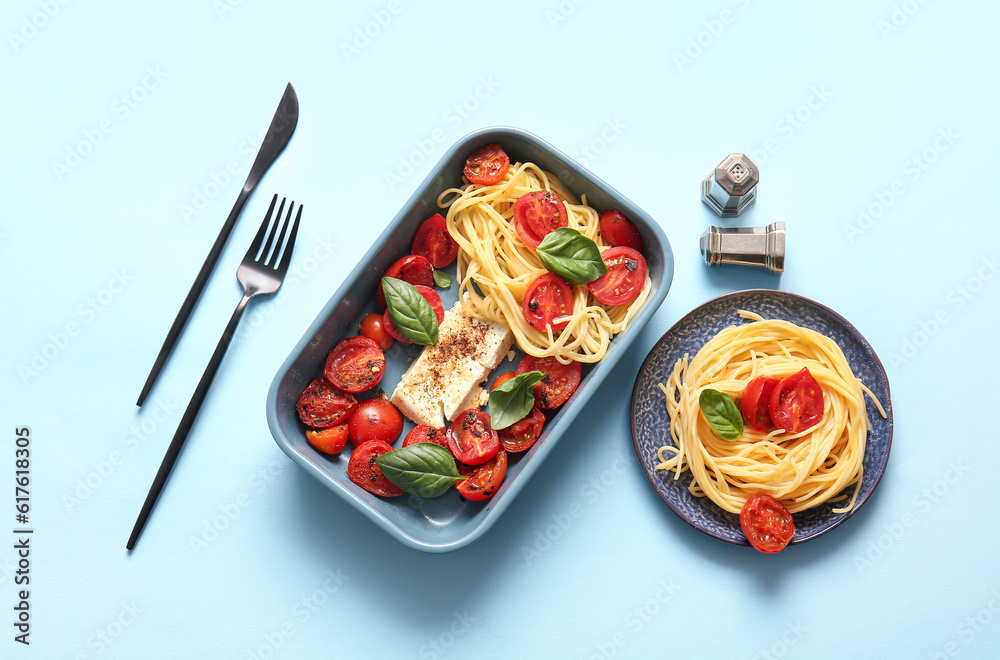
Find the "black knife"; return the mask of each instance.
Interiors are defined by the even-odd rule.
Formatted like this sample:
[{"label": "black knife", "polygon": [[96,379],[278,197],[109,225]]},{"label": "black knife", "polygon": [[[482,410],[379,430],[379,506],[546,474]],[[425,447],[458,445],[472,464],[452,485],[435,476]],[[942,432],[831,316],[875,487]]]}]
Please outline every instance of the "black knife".
[{"label": "black knife", "polygon": [[288,83],[248,176],[233,207],[180,309],[157,356],[136,404],[141,407],[172,350],[203,290],[246,203],[260,180],[288,143],[296,127],[299,113],[298,100],[293,86]]}]

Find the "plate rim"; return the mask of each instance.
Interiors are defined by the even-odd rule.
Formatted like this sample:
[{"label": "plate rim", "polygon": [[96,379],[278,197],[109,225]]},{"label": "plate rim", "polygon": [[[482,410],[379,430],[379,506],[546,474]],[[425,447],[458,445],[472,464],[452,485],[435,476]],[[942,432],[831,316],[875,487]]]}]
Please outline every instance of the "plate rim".
[{"label": "plate rim", "polygon": [[798,545],[822,536],[837,528],[857,513],[874,493],[882,479],[887,468],[894,432],[894,421],[891,402],[891,387],[885,367],[875,350],[861,332],[841,314],[824,304],[801,294],[775,289],[756,288],[734,291],[719,295],[699,304],[681,317],[653,343],[639,368],[631,396],[629,413],[633,450],[647,480],[658,496],[678,518],[695,529],[711,537],[732,545],[750,547],[749,541],[742,536],[737,540],[721,535],[694,522],[681,512],[656,484],[664,482],[645,461],[640,452],[636,429],[636,417],[635,412],[636,398],[640,390],[640,378],[657,347],[670,335],[689,321],[689,317],[706,307],[724,302],[730,299],[761,294],[797,300],[800,304],[811,305],[830,315],[854,335],[873,360],[873,365],[884,381],[888,399],[882,404],[887,414],[885,420],[888,430],[885,457],[878,466],[872,486],[867,493],[860,495],[855,505],[851,510],[838,515],[829,526],[801,537],[793,538],[788,545]]}]

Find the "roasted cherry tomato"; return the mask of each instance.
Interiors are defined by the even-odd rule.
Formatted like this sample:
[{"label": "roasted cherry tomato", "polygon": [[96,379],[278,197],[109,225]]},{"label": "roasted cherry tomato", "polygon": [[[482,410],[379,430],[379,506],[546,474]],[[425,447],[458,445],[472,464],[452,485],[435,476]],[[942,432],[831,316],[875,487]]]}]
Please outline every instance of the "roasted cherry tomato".
[{"label": "roasted cherry tomato", "polygon": [[385,359],[382,350],[375,341],[363,336],[355,336],[346,339],[337,344],[328,356],[325,364],[324,375],[333,385],[347,392],[359,392],[371,389],[381,380],[385,372]]},{"label": "roasted cherry tomato", "polygon": [[464,176],[471,183],[481,185],[493,185],[499,183],[507,173],[510,163],[509,158],[502,148],[495,144],[489,144],[474,151],[467,159],[463,172]]},{"label": "roasted cherry tomato", "polygon": [[513,214],[513,223],[518,234],[525,243],[533,248],[537,248],[547,234],[559,228],[568,226],[568,213],[562,200],[553,193],[544,190],[527,193],[521,196],[515,204]]},{"label": "roasted cherry tomato", "polygon": [[776,553],[785,548],[794,535],[795,528],[792,516],[788,510],[780,501],[765,493],[758,493],[749,498],[742,508],[739,517],[741,527],[752,547],[763,553]]},{"label": "roasted cherry tomato", "polygon": [[376,342],[383,351],[391,347],[393,340],[392,336],[385,330],[383,323],[383,314],[375,312],[366,315],[362,320],[360,324],[360,334]]},{"label": "roasted cherry tomato", "polygon": [[568,364],[562,364],[554,357],[536,358],[532,356],[526,356],[519,364],[516,370],[517,375],[536,370],[542,372],[545,376],[542,381],[535,385],[533,390],[537,407],[544,409],[551,409],[562,405],[576,390],[581,380],[582,368],[580,362],[572,361]]},{"label": "roasted cherry tomato", "polygon": [[516,374],[511,371],[500,373],[494,381],[490,388],[492,390],[501,385],[507,381],[513,378]]},{"label": "roasted cherry tomato", "polygon": [[337,425],[345,421],[357,404],[355,397],[348,393],[340,391],[323,378],[317,378],[308,385],[298,399],[297,408],[301,420],[306,425],[315,428],[325,428]]},{"label": "roasted cherry tomato", "polygon": [[776,385],[770,397],[769,406],[770,416],[775,425],[791,433],[798,433],[814,426],[820,422],[824,413],[824,402],[822,389],[806,367],[798,372],[785,377]]},{"label": "roasted cherry tomato", "polygon": [[471,408],[461,412],[447,430],[446,436],[449,449],[458,460],[468,465],[479,465],[488,461],[496,455],[499,448],[499,440],[496,432],[491,428],[489,414],[477,408]]},{"label": "roasted cherry tomato", "polygon": [[346,445],[348,438],[348,423],[342,423],[338,425],[321,429],[307,429],[306,433],[306,437],[308,441],[313,447],[322,452],[329,454],[336,454],[343,450]]},{"label": "roasted cherry tomato", "polygon": [[589,283],[588,287],[596,299],[602,303],[611,306],[626,304],[638,297],[644,286],[647,273],[647,265],[643,256],[637,251],[628,247],[621,246],[609,248],[601,254],[608,271],[604,275]]},{"label": "roasted cherry tomato", "polygon": [[352,453],[348,464],[347,475],[355,483],[373,494],[384,497],[393,497],[401,495],[405,492],[384,476],[376,463],[378,457],[393,450],[390,445],[379,440],[372,440],[356,447]]},{"label": "roasted cherry tomato", "polygon": [[760,376],[750,381],[745,387],[740,402],[741,410],[744,420],[749,427],[758,431],[767,432],[773,429],[774,424],[769,413],[770,397],[779,381],[775,378]]},{"label": "roasted cherry tomato", "polygon": [[545,416],[537,406],[533,406],[531,412],[524,418],[497,432],[502,447],[505,451],[516,453],[525,451],[534,445],[539,438],[545,422]]},{"label": "roasted cherry tomato", "polygon": [[643,242],[636,227],[618,210],[612,209],[603,212],[600,217],[599,224],[600,233],[611,246],[626,246],[638,251],[643,249]]},{"label": "roasted cherry tomato", "polygon": [[456,487],[460,495],[470,501],[480,501],[492,497],[502,483],[507,469],[507,455],[503,449],[499,449],[495,456],[487,462],[479,466],[464,480],[456,483]]},{"label": "roasted cherry tomato", "polygon": [[423,222],[416,232],[412,247],[413,254],[425,257],[436,268],[443,268],[453,263],[457,258],[459,247],[448,231],[445,219],[441,214],[436,214],[429,219]]},{"label": "roasted cherry tomato", "polygon": [[[443,305],[439,294],[433,288],[421,285],[415,285],[415,289],[428,301],[434,311],[439,325],[443,322],[444,316]],[[396,330],[391,321],[388,310],[383,313],[383,327],[390,336],[399,341],[406,343],[412,343]]]},{"label": "roasted cherry tomato", "polygon": [[568,319],[554,324],[552,320],[573,314],[573,295],[570,286],[558,276],[550,272],[546,272],[535,279],[530,283],[525,293],[522,303],[522,313],[525,319],[530,326],[545,333],[546,326],[551,325],[554,333],[568,325]]},{"label": "roasted cherry tomato", "polygon": [[355,410],[348,420],[349,440],[355,447],[371,440],[380,440],[388,444],[393,443],[399,436],[403,427],[403,416],[394,404],[385,399],[379,398],[371,398],[359,402]]},{"label": "roasted cherry tomato", "polygon": [[421,442],[429,442],[437,444],[443,447],[448,448],[445,431],[426,424],[420,424],[410,431],[404,439],[402,447],[406,447],[413,444]]},{"label": "roasted cherry tomato", "polygon": [[[433,268],[429,260],[423,256],[411,254],[400,259],[390,266],[384,274],[384,276],[403,280],[412,284],[434,287],[433,274]],[[385,311],[386,305],[383,288],[380,282],[377,288],[376,301],[379,308]]]}]

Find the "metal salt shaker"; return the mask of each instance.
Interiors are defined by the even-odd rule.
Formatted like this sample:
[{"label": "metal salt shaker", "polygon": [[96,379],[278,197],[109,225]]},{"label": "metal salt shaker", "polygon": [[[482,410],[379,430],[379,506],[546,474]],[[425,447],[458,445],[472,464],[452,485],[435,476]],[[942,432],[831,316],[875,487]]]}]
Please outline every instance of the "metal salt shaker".
[{"label": "metal salt shaker", "polygon": [[701,252],[706,265],[733,264],[763,267],[774,273],[783,272],[785,251],[785,222],[776,222],[764,227],[736,228],[722,228],[711,225],[700,238]]},{"label": "metal salt shaker", "polygon": [[733,153],[726,157],[702,182],[702,200],[721,217],[737,217],[756,200],[756,186],[759,180],[759,169],[744,153]]}]

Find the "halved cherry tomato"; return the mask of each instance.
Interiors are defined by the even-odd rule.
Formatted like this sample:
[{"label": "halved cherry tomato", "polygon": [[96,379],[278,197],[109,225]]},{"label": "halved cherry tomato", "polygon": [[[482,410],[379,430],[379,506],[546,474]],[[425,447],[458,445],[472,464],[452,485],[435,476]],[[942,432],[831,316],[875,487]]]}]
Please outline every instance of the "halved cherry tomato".
[{"label": "halved cherry tomato", "polygon": [[741,411],[746,423],[750,428],[764,432],[772,430],[775,426],[769,413],[770,397],[779,380],[775,378],[760,376],[750,381],[745,387],[740,401]]},{"label": "halved cherry tomato", "polygon": [[481,185],[494,185],[500,182],[507,173],[510,163],[509,158],[502,148],[495,144],[489,144],[474,151],[467,159],[463,173],[470,183]]},{"label": "halved cherry tomato", "polygon": [[[434,311],[439,325],[443,322],[444,316],[443,305],[439,294],[433,288],[421,285],[414,285],[416,290],[428,301]],[[390,336],[399,341],[406,343],[412,343],[396,330],[391,321],[388,310],[383,313],[383,327]]]},{"label": "halved cherry tomato", "polygon": [[534,445],[539,438],[545,422],[545,416],[537,406],[533,406],[531,412],[524,418],[497,432],[502,448],[507,451],[515,453],[525,451]]},{"label": "halved cherry tomato", "polygon": [[561,331],[568,323],[568,319],[554,324],[553,319],[573,314],[573,299],[571,287],[558,276],[550,272],[545,272],[530,283],[525,293],[522,303],[522,314],[529,325],[538,330],[544,332],[547,326],[551,325],[553,332]]},{"label": "halved cherry tomato", "polygon": [[360,334],[376,342],[383,351],[391,347],[393,340],[392,336],[388,334],[383,325],[383,314],[375,312],[366,315],[362,320],[360,324]]},{"label": "halved cherry tomato", "polygon": [[788,510],[780,501],[765,493],[757,493],[747,500],[741,510],[739,517],[741,527],[752,547],[763,553],[776,553],[785,548],[794,535],[795,528],[792,516]]},{"label": "halved cherry tomato", "polygon": [[580,362],[572,361],[568,364],[562,364],[554,357],[536,358],[532,356],[526,356],[519,364],[516,370],[518,375],[534,370],[541,371],[545,376],[542,381],[535,385],[533,390],[537,407],[544,409],[551,409],[562,405],[575,392],[581,381],[582,369]]},{"label": "halved cherry tomato", "polygon": [[515,204],[513,214],[513,223],[518,234],[525,243],[533,248],[537,248],[545,236],[556,229],[568,226],[568,213],[562,200],[554,193],[545,190],[527,193],[521,196]]},{"label": "halved cherry tomato", "polygon": [[307,429],[306,433],[306,437],[308,441],[313,447],[322,452],[329,454],[336,454],[343,450],[346,445],[348,437],[348,423],[342,423],[338,425],[321,429]]},{"label": "halved cherry tomato", "polygon": [[457,483],[456,487],[460,495],[468,500],[475,501],[485,500],[493,496],[503,482],[507,468],[507,455],[503,449],[499,449],[495,456],[489,461],[479,466],[465,479]]},{"label": "halved cherry tomato", "polygon": [[[429,260],[423,256],[412,254],[399,259],[391,265],[384,274],[384,276],[403,280],[412,284],[433,287],[433,268]],[[380,282],[377,288],[376,301],[379,308],[385,311],[386,305],[383,288]]]},{"label": "halved cherry tomato", "polygon": [[394,497],[403,494],[403,490],[394,484],[385,477],[376,463],[378,457],[393,450],[389,444],[379,440],[372,440],[356,447],[352,453],[348,464],[347,475],[352,481],[366,490],[376,495],[384,497]]},{"label": "halved cherry tomato", "polygon": [[479,465],[488,461],[496,455],[499,448],[499,440],[496,432],[491,428],[489,414],[477,408],[471,408],[461,412],[447,430],[446,436],[449,449],[458,460],[468,465]]},{"label": "halved cherry tomato", "polygon": [[603,211],[599,221],[600,233],[611,246],[626,246],[641,252],[643,246],[643,242],[636,227],[619,211],[615,209]]},{"label": "halved cherry tomato", "polygon": [[490,388],[492,390],[501,385],[505,382],[513,378],[516,374],[511,371],[500,373],[494,381]]},{"label": "halved cherry tomato", "polygon": [[420,424],[410,431],[404,439],[402,447],[406,447],[413,444],[421,442],[429,442],[437,444],[443,447],[448,448],[445,431],[426,424]]},{"label": "halved cherry tomato", "polygon": [[371,398],[360,402],[348,420],[349,440],[355,447],[371,440],[380,440],[389,444],[393,443],[399,436],[403,427],[403,416],[393,403],[385,399],[379,398]]},{"label": "halved cherry tomato", "polygon": [[314,428],[327,428],[344,422],[357,405],[357,401],[353,395],[339,390],[332,385],[324,378],[317,378],[306,387],[298,399],[297,406],[298,413],[303,423]]},{"label": "halved cherry tomato", "polygon": [[359,392],[371,389],[381,380],[385,372],[385,359],[382,350],[376,342],[364,336],[354,336],[341,341],[329,354],[325,364],[324,375],[333,385],[347,392]]},{"label": "halved cherry tomato", "polygon": [[412,247],[413,254],[425,257],[436,268],[443,268],[454,262],[457,258],[459,246],[448,232],[445,219],[441,214],[436,214],[422,223],[416,232]]},{"label": "halved cherry tomato", "polygon": [[769,406],[770,416],[775,425],[791,433],[798,433],[814,426],[820,422],[824,413],[824,402],[822,389],[806,367],[798,372],[785,377],[776,385],[770,397]]},{"label": "halved cherry tomato", "polygon": [[637,251],[628,247],[621,246],[609,248],[601,254],[608,270],[604,275],[589,283],[588,287],[598,301],[611,306],[626,304],[637,298],[644,286],[647,273],[647,265],[643,256]]}]

